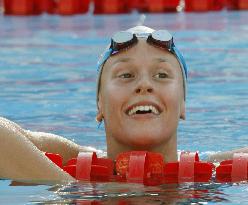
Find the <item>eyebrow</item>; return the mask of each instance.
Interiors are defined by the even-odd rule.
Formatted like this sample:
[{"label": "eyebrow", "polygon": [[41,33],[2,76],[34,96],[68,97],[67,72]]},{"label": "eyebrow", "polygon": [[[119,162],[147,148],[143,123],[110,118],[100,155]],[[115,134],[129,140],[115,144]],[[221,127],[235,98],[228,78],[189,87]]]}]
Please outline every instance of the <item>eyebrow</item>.
[{"label": "eyebrow", "polygon": [[165,62],[169,62],[169,60],[165,58],[160,57],[162,58],[158,57],[160,58],[155,58],[152,60],[160,63]]},{"label": "eyebrow", "polygon": [[113,62],[112,66],[113,65],[120,62],[128,62],[134,59],[129,57],[124,57],[122,58],[117,59]]},{"label": "eyebrow", "polygon": [[121,57],[123,58],[119,58],[113,61],[115,62],[111,63],[111,67],[112,67],[118,63],[120,63],[125,62],[123,63],[128,62],[129,62],[135,59],[132,58],[130,57]]},{"label": "eyebrow", "polygon": [[[127,62],[133,60],[133,58],[128,57],[124,57],[122,58],[117,59],[112,63],[114,64],[120,62]],[[159,58],[154,58],[153,61],[164,62],[169,62],[168,59],[161,57],[157,57]]]},{"label": "eyebrow", "polygon": [[[128,57],[121,57],[123,58],[119,58],[114,61],[111,66],[113,66],[118,63],[123,62],[129,62],[133,60],[134,60],[134,58]],[[156,62],[161,63],[165,62],[170,63],[168,59],[161,57],[156,57],[158,58],[154,58],[152,61]]]}]

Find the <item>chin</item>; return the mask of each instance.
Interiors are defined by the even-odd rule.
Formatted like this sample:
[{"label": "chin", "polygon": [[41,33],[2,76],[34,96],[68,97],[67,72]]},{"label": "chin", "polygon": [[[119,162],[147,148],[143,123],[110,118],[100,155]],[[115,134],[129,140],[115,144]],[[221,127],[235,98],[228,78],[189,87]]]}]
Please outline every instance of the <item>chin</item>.
[{"label": "chin", "polygon": [[124,143],[130,146],[140,150],[141,149],[151,149],[151,148],[159,145],[159,146],[167,142],[170,137],[165,137],[168,136],[163,133],[159,132],[157,132],[150,130],[151,131],[141,132],[142,131],[138,132],[127,133],[124,141]]}]

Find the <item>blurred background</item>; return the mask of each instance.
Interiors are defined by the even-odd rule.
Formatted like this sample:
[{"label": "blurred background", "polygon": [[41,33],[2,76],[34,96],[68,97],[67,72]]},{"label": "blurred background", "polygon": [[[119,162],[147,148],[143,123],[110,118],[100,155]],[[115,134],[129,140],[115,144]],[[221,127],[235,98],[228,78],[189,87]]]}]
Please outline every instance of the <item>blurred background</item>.
[{"label": "blurred background", "polygon": [[191,12],[219,11],[224,9],[231,10],[248,10],[248,4],[247,0],[121,0],[123,1],[117,0],[0,0],[0,6],[5,14],[10,15],[38,15],[44,13],[66,15],[70,15],[81,14],[89,12],[96,14],[114,14],[129,13],[135,11],[140,12],[157,13],[182,11]]}]

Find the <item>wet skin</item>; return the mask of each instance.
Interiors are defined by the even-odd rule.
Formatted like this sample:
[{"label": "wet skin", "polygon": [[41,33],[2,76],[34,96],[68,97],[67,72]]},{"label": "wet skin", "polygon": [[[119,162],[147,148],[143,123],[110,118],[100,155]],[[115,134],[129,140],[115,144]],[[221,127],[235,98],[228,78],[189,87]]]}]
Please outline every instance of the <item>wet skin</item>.
[{"label": "wet skin", "polygon": [[[114,158],[118,153],[130,150],[147,150],[159,152],[166,156],[166,161],[172,161],[177,159],[177,129],[180,118],[185,119],[185,107],[182,75],[179,63],[174,55],[167,51],[150,45],[143,40],[139,40],[138,44],[111,57],[107,61],[104,66],[102,74],[98,105],[99,111],[103,116],[106,130],[107,146],[108,156]],[[147,106],[155,107],[157,113],[152,112],[140,114],[135,113],[130,115],[130,110],[136,106]]]}]

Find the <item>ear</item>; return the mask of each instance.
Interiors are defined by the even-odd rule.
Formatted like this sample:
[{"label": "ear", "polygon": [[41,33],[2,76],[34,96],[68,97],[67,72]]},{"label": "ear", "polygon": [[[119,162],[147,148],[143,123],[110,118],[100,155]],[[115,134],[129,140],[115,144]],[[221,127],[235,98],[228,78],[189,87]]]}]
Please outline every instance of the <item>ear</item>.
[{"label": "ear", "polygon": [[103,114],[98,112],[95,119],[96,119],[97,122],[101,122],[103,119]]},{"label": "ear", "polygon": [[182,100],[182,102],[180,108],[181,108],[180,115],[180,119],[185,120],[186,118],[186,113],[185,100]]},{"label": "ear", "polygon": [[101,95],[99,92],[98,100],[97,104],[98,112],[96,116],[96,120],[97,122],[101,122],[104,117],[103,114],[103,110],[102,109],[103,105]]}]

